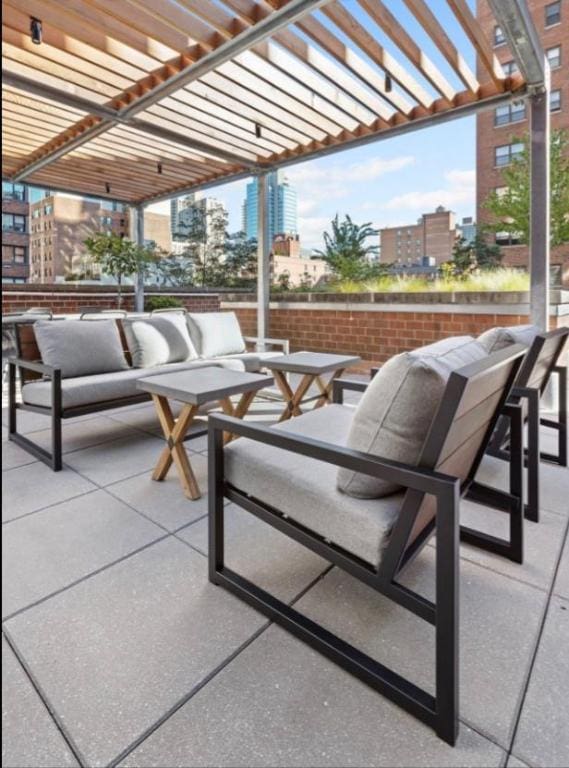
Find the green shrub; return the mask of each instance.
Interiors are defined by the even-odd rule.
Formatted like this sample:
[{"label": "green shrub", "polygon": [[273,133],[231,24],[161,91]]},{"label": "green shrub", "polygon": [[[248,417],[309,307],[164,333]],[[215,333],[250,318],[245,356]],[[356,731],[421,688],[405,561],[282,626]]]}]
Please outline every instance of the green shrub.
[{"label": "green shrub", "polygon": [[419,276],[407,276],[403,275],[389,276],[382,276],[373,280],[361,281],[347,280],[334,283],[329,286],[330,290],[342,293],[375,292],[398,293],[439,292],[505,292],[509,291],[522,292],[529,290],[529,276],[527,272],[509,268],[500,268],[492,270],[482,270],[464,277],[454,276],[443,272],[443,276],[433,279],[429,279]]},{"label": "green shrub", "polygon": [[177,308],[183,308],[183,303],[178,299],[172,296],[162,295],[148,296],[145,301],[145,310],[149,312],[160,309]]}]

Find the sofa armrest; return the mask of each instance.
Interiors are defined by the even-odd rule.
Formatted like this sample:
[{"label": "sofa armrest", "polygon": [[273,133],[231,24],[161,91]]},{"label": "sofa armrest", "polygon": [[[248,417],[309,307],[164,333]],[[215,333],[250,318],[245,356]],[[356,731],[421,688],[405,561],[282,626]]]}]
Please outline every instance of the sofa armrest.
[{"label": "sofa armrest", "polygon": [[253,424],[234,417],[218,414],[210,414],[208,421],[208,453],[211,459],[217,450],[223,449],[223,433],[227,432],[322,461],[385,480],[404,487],[440,497],[460,492],[460,482],[457,478],[432,470],[405,464],[362,452],[296,434],[286,433],[270,427]]},{"label": "sofa armrest", "polygon": [[356,380],[340,378],[333,380],[333,402],[337,404],[342,404],[344,392],[346,390],[360,392],[364,393],[367,388],[368,382]]},{"label": "sofa armrest", "polygon": [[54,378],[57,373],[61,374],[61,370],[37,361],[32,361],[21,358],[11,357],[7,361],[11,365],[38,373],[40,373],[50,378]]},{"label": "sofa armrest", "polygon": [[[280,347],[284,354],[289,354],[290,348],[290,344],[288,339],[265,338],[263,341],[264,344],[273,347]],[[260,339],[257,337],[253,337],[247,336],[243,337],[246,344],[250,344],[254,345],[256,351],[258,350]]]}]

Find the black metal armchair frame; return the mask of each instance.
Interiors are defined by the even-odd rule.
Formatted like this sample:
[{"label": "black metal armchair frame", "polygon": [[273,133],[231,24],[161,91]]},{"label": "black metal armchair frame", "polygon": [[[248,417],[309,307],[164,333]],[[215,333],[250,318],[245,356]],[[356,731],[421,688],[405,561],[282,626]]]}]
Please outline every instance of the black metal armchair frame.
[{"label": "black metal armchair frame", "polygon": [[[524,350],[518,347],[501,352],[451,375],[442,405],[434,419],[418,466],[410,466],[328,443],[214,414],[209,419],[209,578],[212,583],[223,586],[434,729],[441,738],[453,746],[458,734],[458,689],[459,537],[521,562],[523,548],[522,417],[520,406],[504,406]],[[434,626],[436,651],[435,692],[434,696],[359,650],[224,565],[224,497],[228,499]],[[281,514],[279,510],[233,486],[225,479],[223,435],[227,431],[265,444],[394,482],[407,489],[398,518],[380,563],[377,568]],[[474,484],[475,473],[503,407],[512,424],[511,494],[496,492],[496,500],[510,511],[510,541],[505,541],[468,529],[459,529],[459,500]],[[436,597],[434,603],[400,583],[398,578],[434,533],[436,537]]]}]

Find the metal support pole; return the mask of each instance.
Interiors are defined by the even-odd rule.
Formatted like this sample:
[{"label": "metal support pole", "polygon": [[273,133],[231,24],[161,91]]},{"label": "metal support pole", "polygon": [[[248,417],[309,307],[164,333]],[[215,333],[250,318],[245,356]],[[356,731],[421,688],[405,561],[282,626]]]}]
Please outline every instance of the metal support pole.
[{"label": "metal support pole", "polygon": [[[131,238],[137,245],[142,246],[144,243],[144,206],[130,206],[130,234]],[[135,293],[134,308],[136,312],[144,312],[144,276],[143,272],[138,272],[135,276]]]},{"label": "metal support pole", "polygon": [[543,92],[537,93],[530,98],[531,127],[530,132],[530,296],[530,322],[547,332],[549,323],[549,274],[550,252],[550,119],[549,92],[547,88]]},{"label": "metal support pole", "polygon": [[257,250],[258,254],[257,285],[257,327],[258,347],[259,351],[265,351],[265,340],[269,335],[269,311],[270,289],[270,252],[271,246],[269,234],[269,189],[267,172],[257,175],[257,224]]}]

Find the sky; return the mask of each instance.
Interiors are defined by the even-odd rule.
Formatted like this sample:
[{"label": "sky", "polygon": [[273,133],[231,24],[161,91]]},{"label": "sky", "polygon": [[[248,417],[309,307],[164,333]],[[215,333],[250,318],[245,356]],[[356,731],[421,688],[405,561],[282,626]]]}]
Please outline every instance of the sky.
[{"label": "sky", "polygon": [[[467,117],[437,126],[289,167],[284,172],[298,194],[299,230],[302,248],[318,248],[322,246],[322,234],[336,214],[348,214],[358,223],[370,223],[378,228],[413,223],[425,212],[433,211],[439,204],[451,209],[461,218],[475,215],[475,118]],[[455,74],[401,0],[389,0],[385,3],[440,71],[457,90],[464,89]],[[402,56],[400,51],[382,31],[371,22],[354,0],[344,0],[344,4],[388,52],[413,72],[416,81],[431,95],[435,94],[431,85]],[[241,230],[241,210],[247,179],[212,189],[210,194],[224,203],[229,213],[229,230]],[[475,69],[474,52],[445,0],[436,0],[437,18],[471,67]],[[321,23],[333,30],[346,46],[353,49],[353,44],[319,11],[315,14]],[[161,203],[148,209],[169,214],[169,203]],[[468,0],[472,9],[475,0]]]}]

